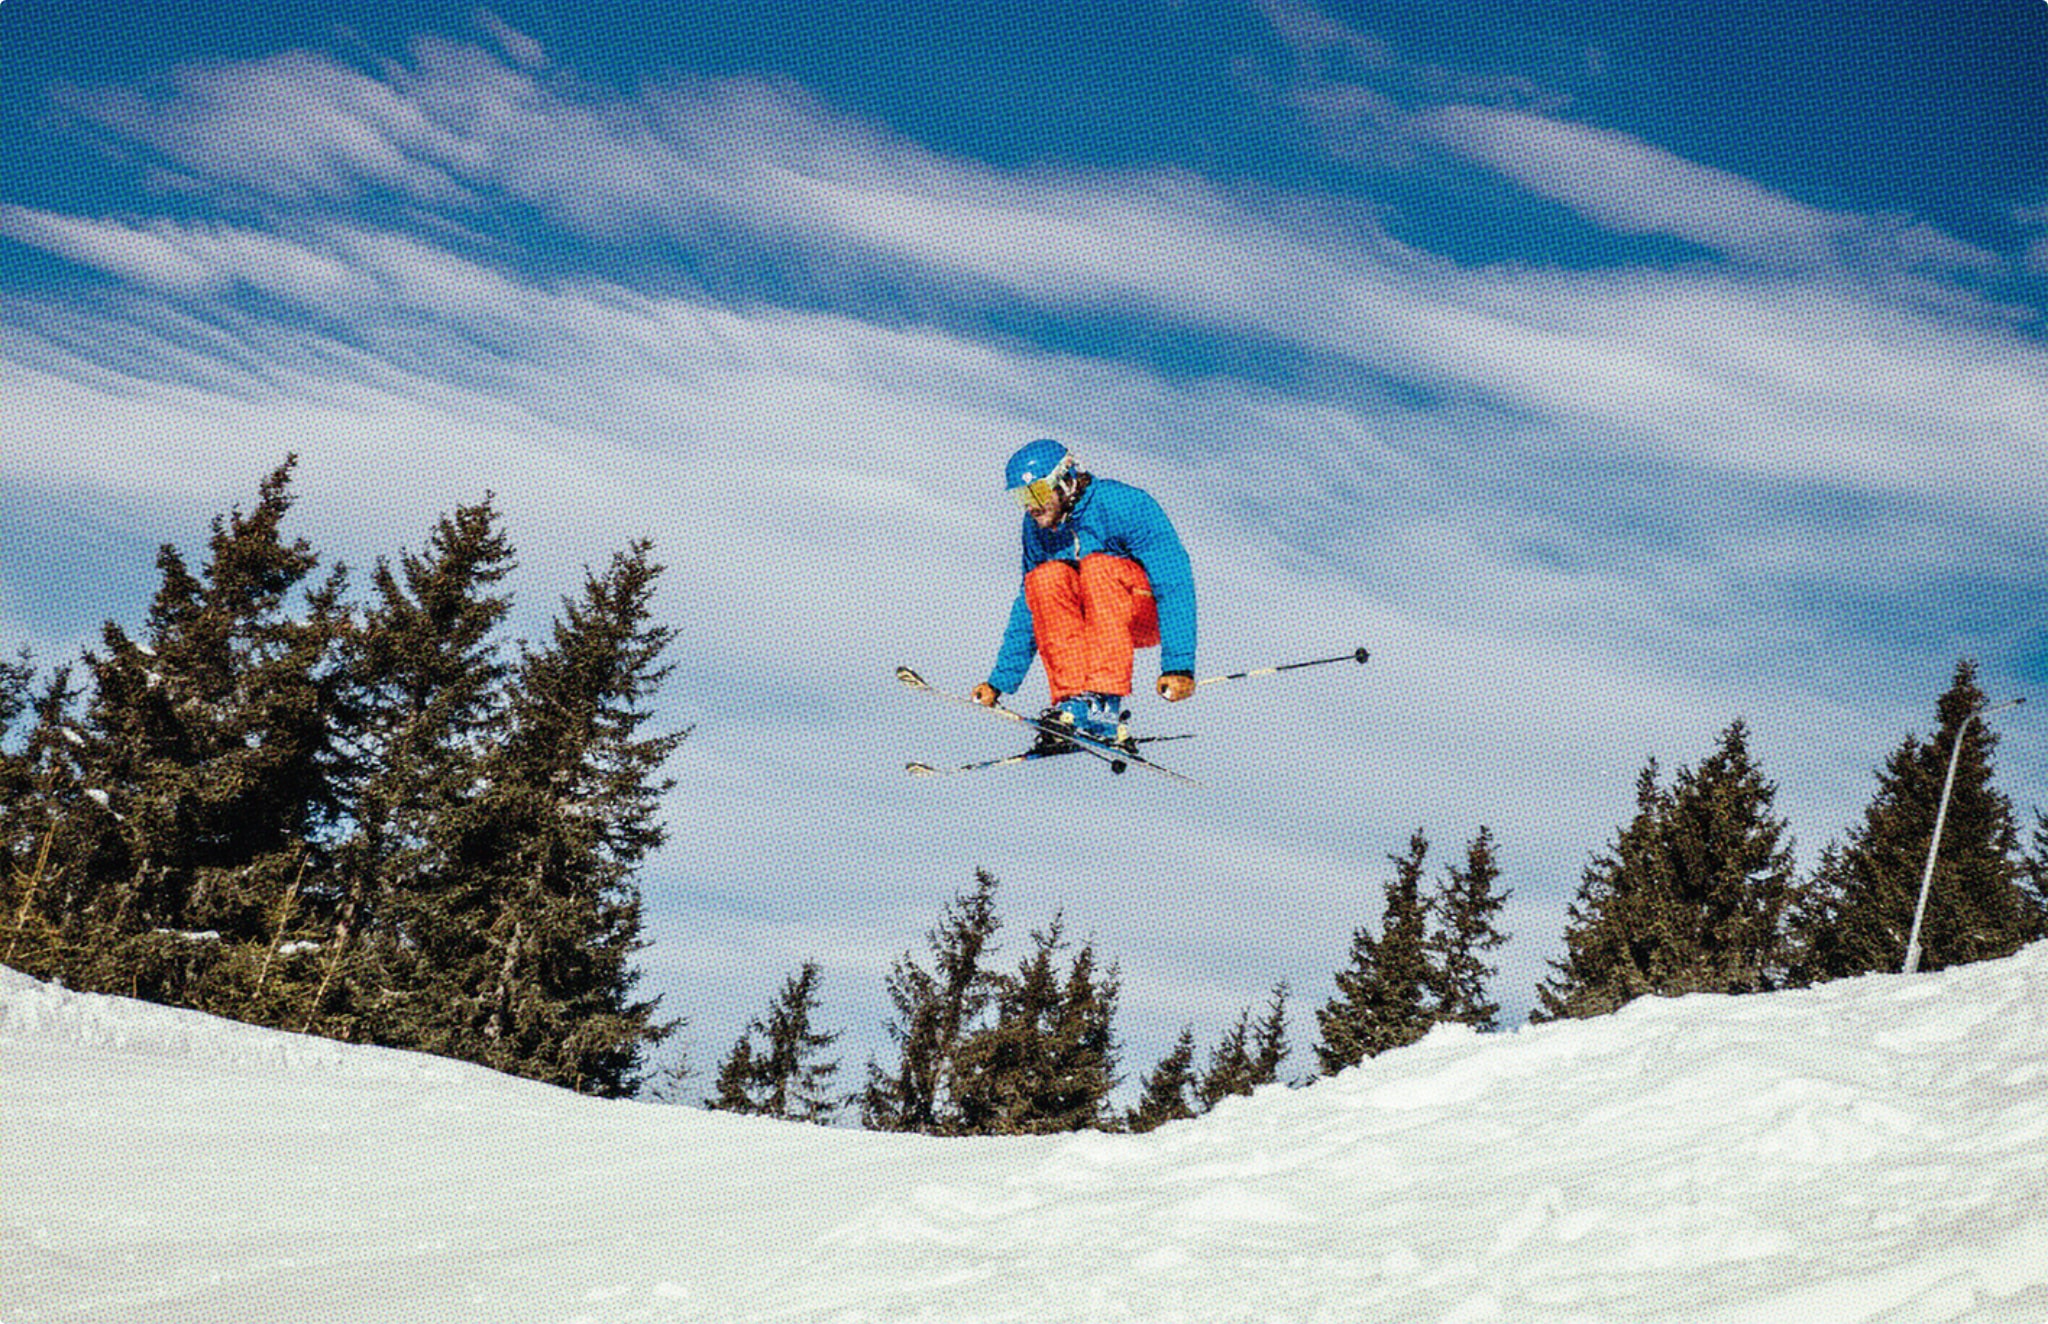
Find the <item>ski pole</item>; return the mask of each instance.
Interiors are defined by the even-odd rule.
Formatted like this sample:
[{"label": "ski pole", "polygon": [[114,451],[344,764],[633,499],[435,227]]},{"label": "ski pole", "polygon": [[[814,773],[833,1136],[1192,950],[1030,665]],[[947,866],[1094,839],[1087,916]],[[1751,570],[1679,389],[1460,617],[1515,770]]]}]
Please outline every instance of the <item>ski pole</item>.
[{"label": "ski pole", "polygon": [[1352,652],[1338,656],[1250,669],[1240,672],[1208,677],[1196,681],[1196,688],[1218,683],[1277,673],[1307,667],[1349,660],[1362,664],[1368,660],[1369,652],[1365,647],[1359,647]]}]

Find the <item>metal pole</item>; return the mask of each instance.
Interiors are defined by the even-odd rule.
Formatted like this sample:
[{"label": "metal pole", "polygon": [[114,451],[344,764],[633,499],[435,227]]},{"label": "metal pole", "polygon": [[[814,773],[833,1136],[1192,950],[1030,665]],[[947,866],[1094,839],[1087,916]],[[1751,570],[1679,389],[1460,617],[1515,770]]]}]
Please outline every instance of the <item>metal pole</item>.
[{"label": "metal pole", "polygon": [[1344,661],[1353,661],[1363,665],[1370,655],[1366,648],[1360,647],[1348,653],[1332,657],[1261,667],[1239,672],[1206,677],[1195,682],[1196,689],[1214,684],[1273,674],[1286,671]]},{"label": "metal pole", "polygon": [[1920,935],[1954,777],[1966,734],[1972,722],[1985,715],[2023,704],[2026,699],[2022,696],[1966,716],[1958,731],[1945,779],[1929,849],[1923,872],[1902,970],[1906,975],[1917,972],[1921,957]]}]

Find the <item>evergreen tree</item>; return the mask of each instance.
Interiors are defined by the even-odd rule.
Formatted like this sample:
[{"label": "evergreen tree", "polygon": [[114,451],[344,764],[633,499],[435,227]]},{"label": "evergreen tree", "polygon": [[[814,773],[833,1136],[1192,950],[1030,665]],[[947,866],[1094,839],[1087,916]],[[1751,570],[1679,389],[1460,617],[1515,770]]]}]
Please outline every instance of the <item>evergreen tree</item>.
[{"label": "evergreen tree", "polygon": [[1784,820],[1771,814],[1776,790],[1748,756],[1746,724],[1738,719],[1724,731],[1715,752],[1695,769],[1682,769],[1669,791],[1658,786],[1654,758],[1637,779],[1637,817],[1618,834],[1611,850],[1588,864],[1569,916],[1566,958],[1538,990],[1537,1020],[1604,1014],[1647,992],[1670,996],[1691,992],[1749,993],[1783,986],[1790,960],[1784,917],[1793,895],[1794,864]]},{"label": "evergreen tree", "polygon": [[717,1094],[705,1100],[707,1109],[752,1115],[765,1110],[757,1095],[763,1067],[755,1052],[751,1027],[736,1042],[721,1067],[716,1083]]},{"label": "evergreen tree", "polygon": [[1280,1065],[1291,1052],[1286,1033],[1286,1005],[1289,994],[1288,984],[1283,979],[1272,990],[1266,1015],[1255,1028],[1253,1046],[1251,1084],[1254,1088],[1277,1081]]},{"label": "evergreen tree", "polygon": [[2032,850],[2024,861],[2023,894],[2023,912],[2027,917],[2023,933],[2023,941],[2030,942],[2048,937],[2048,814],[2038,810]]},{"label": "evergreen tree", "polygon": [[38,794],[33,733],[19,743],[8,740],[9,732],[29,705],[34,669],[25,649],[17,663],[0,660],[0,962],[46,974],[55,954],[50,950],[50,927],[45,917],[50,901],[44,887],[59,819],[47,797]]},{"label": "evergreen tree", "polygon": [[0,805],[11,805],[26,791],[27,783],[22,773],[25,762],[23,755],[8,748],[8,732],[20,716],[30,705],[30,692],[35,672],[29,653],[24,649],[15,663],[0,659]]},{"label": "evergreen tree", "polygon": [[1225,1032],[1212,1050],[1206,1069],[1195,1086],[1196,1096],[1204,1112],[1229,1095],[1250,1095],[1255,1087],[1253,1058],[1250,1046],[1252,1031],[1249,1008],[1245,1008],[1236,1023]]},{"label": "evergreen tree", "polygon": [[1450,866],[1432,906],[1438,922],[1428,946],[1435,974],[1433,992],[1437,1006],[1436,1019],[1488,1030],[1495,1029],[1500,1006],[1488,997],[1488,985],[1498,971],[1483,958],[1508,940],[1494,922],[1511,892],[1494,890],[1500,873],[1489,828],[1483,826],[1468,846],[1464,867]]},{"label": "evergreen tree", "polygon": [[423,554],[377,564],[374,605],[359,622],[344,601],[346,570],[311,579],[319,558],[282,530],[291,509],[291,457],[259,484],[256,506],[213,520],[206,561],[195,574],[175,546],[163,546],[146,628],[134,635],[109,621],[76,689],[61,669],[38,701],[26,741],[8,740],[28,706],[28,663],[0,665],[0,899],[16,927],[0,949],[73,986],[170,1000],[245,1018],[425,1048],[599,1093],[628,1093],[643,1050],[669,1033],[631,993],[641,918],[635,868],[660,841],[658,769],[681,736],[643,733],[669,633],[648,623],[656,567],[637,543],[568,603],[547,648],[521,648],[516,669],[501,664],[491,638],[508,606],[493,590],[512,565],[490,498],[442,519]]},{"label": "evergreen tree", "polygon": [[486,935],[481,959],[449,974],[463,998],[453,1040],[441,1050],[602,1096],[631,1094],[643,1049],[661,1041],[672,1027],[654,1021],[655,1002],[632,999],[638,973],[629,962],[641,945],[642,901],[635,878],[638,865],[666,836],[656,817],[659,798],[671,785],[658,771],[686,732],[645,736],[649,701],[671,668],[658,663],[672,632],[650,622],[651,600],[660,567],[650,559],[651,544],[641,540],[614,556],[604,575],[588,574],[581,598],[566,600],[548,647],[522,647],[509,690],[509,728],[480,764],[488,791],[464,817],[453,868],[486,881],[483,912],[472,920]]},{"label": "evergreen tree", "polygon": [[958,1128],[972,1134],[1044,1134],[1107,1125],[1107,1098],[1118,1082],[1113,1020],[1119,984],[1114,966],[1098,980],[1093,944],[1085,944],[1075,955],[1063,981],[1054,963],[1055,954],[1065,948],[1057,915],[1048,931],[1033,933],[1035,952],[998,984],[996,1022],[969,1035],[955,1055],[954,1085]]},{"label": "evergreen tree", "polygon": [[1785,818],[1774,814],[1776,784],[1765,777],[1748,752],[1746,724],[1737,719],[1723,734],[1718,748],[1692,772],[1681,771],[1674,793],[1675,816],[1669,858],[1674,868],[1673,895],[1676,924],[1687,951],[1675,985],[1660,992],[1700,991],[1735,994],[1771,991],[1785,986],[1789,961],[1785,918],[1796,891],[1794,849]]},{"label": "evergreen tree", "polygon": [[[39,799],[28,739],[10,741],[9,734],[24,711],[29,710],[34,668],[25,649],[17,663],[0,659],[0,908],[14,898],[10,883],[14,874],[24,872],[45,833],[46,806]],[[12,909],[0,909],[0,924],[13,914]]]},{"label": "evergreen tree", "polygon": [[926,934],[934,968],[927,972],[907,952],[894,964],[886,985],[897,1015],[887,1029],[900,1051],[895,1073],[885,1072],[870,1059],[867,1084],[862,1096],[862,1123],[870,1129],[936,1133],[950,1128],[948,1101],[954,1056],[966,1031],[979,1019],[999,981],[983,963],[994,955],[993,938],[1000,926],[993,903],[997,880],[986,869],[976,869],[974,892],[956,896],[947,908],[937,929]]},{"label": "evergreen tree", "polygon": [[[347,770],[338,738],[346,735],[336,645],[351,625],[341,601],[347,574],[338,566],[322,585],[301,588],[318,561],[303,539],[285,543],[280,526],[290,507],[291,457],[260,485],[255,508],[213,521],[207,564],[197,577],[169,544],[157,556],[161,578],[144,640],[135,641],[110,621],[103,631],[105,653],[84,655],[93,682],[81,779],[105,795],[120,831],[103,836],[93,887],[119,893],[92,967],[75,972],[89,985],[186,1003],[245,1017],[276,1019],[259,1006],[256,970],[294,912],[310,918],[331,905],[330,837],[344,810],[339,785]],[[288,607],[303,590],[304,616],[295,619]]]},{"label": "evergreen tree", "polygon": [[1420,888],[1428,842],[1420,829],[1411,836],[1407,854],[1388,857],[1396,872],[1385,888],[1385,906],[1378,938],[1362,927],[1354,932],[1350,966],[1336,974],[1337,994],[1317,1015],[1323,1038],[1316,1048],[1323,1074],[1333,1074],[1376,1054],[1420,1040],[1434,1022],[1427,994],[1434,981],[1425,946],[1426,911]]},{"label": "evergreen tree", "polygon": [[1628,919],[1648,905],[1641,897],[1662,870],[1660,825],[1668,812],[1668,796],[1658,784],[1658,761],[1652,756],[1637,777],[1635,818],[1618,832],[1607,853],[1595,857],[1584,869],[1575,899],[1568,905],[1564,960],[1549,962],[1554,973],[1537,988],[1538,1005],[1531,1015],[1532,1022],[1597,1015],[1614,1010],[1656,987],[1643,972],[1654,939],[1647,933],[1639,940]]},{"label": "evergreen tree", "polygon": [[1173,1049],[1142,1081],[1140,1101],[1136,1107],[1126,1112],[1125,1127],[1133,1133],[1149,1132],[1168,1122],[1197,1116],[1192,1095],[1196,1087],[1192,1065],[1195,1051],[1193,1029],[1189,1026],[1184,1028]]},{"label": "evergreen tree", "polygon": [[1930,741],[1908,734],[1878,773],[1878,789],[1861,822],[1843,842],[1829,844],[1791,922],[1798,944],[1797,978],[1812,982],[1901,967],[1950,757],[1956,755],[1955,777],[1921,930],[1923,970],[2010,954],[2039,931],[2039,910],[2030,900],[2011,801],[1991,786],[1997,733],[1971,718],[1985,703],[1973,663],[1964,660],[1937,705],[1937,731]]},{"label": "evergreen tree", "polygon": [[[483,870],[458,868],[459,843],[482,808],[484,757],[504,717],[507,668],[492,637],[511,604],[491,590],[514,568],[514,554],[489,496],[440,519],[423,554],[401,553],[397,568],[381,559],[371,579],[376,598],[352,644],[350,660],[360,718],[364,770],[353,789],[354,832],[342,859],[347,891],[332,933],[328,970],[339,969],[358,933],[366,938],[354,976],[327,981],[317,1013],[345,1023],[367,1019],[367,1036],[405,1047],[443,1047],[456,1033],[465,1001],[457,975],[480,960],[489,936],[473,922],[488,911],[490,878]],[[381,998],[358,997],[354,985],[386,991]]]},{"label": "evergreen tree", "polygon": [[[737,1043],[720,1071],[717,1098],[706,1103],[716,1109],[818,1123],[828,1122],[845,1100],[829,1092],[829,1080],[838,1072],[838,1061],[822,1061],[820,1056],[839,1036],[813,1029],[819,973],[817,962],[805,961],[798,974],[787,979],[781,996],[763,1019],[756,1019]],[[763,1047],[757,1051],[752,1038],[759,1034]]]},{"label": "evergreen tree", "polygon": [[[72,725],[71,714],[80,692],[70,684],[71,668],[58,668],[33,703],[34,719],[19,747],[0,758],[0,921],[9,926],[0,945],[0,961],[37,976],[89,989],[104,968],[114,880],[122,859],[119,820],[106,806],[112,801],[103,788],[81,781],[89,741]],[[17,689],[8,724],[21,716],[27,693]],[[24,687],[33,679],[25,657],[12,683]]]},{"label": "evergreen tree", "polygon": [[1196,1097],[1204,1111],[1231,1095],[1250,1095],[1259,1087],[1277,1081],[1279,1066],[1289,1052],[1286,1036],[1286,1001],[1289,989],[1284,980],[1273,988],[1266,1015],[1255,1025],[1252,1021],[1249,1006],[1241,1011],[1238,1021],[1221,1036],[1197,1085]]},{"label": "evergreen tree", "polygon": [[813,1015],[818,1008],[817,987],[819,969],[815,962],[804,962],[799,975],[786,981],[783,996],[765,1024],[760,1025],[767,1049],[763,1073],[768,1087],[765,1102],[771,1115],[818,1123],[829,1121],[845,1100],[828,1092],[829,1080],[838,1073],[838,1061],[822,1062],[819,1057],[839,1036],[812,1029]]}]

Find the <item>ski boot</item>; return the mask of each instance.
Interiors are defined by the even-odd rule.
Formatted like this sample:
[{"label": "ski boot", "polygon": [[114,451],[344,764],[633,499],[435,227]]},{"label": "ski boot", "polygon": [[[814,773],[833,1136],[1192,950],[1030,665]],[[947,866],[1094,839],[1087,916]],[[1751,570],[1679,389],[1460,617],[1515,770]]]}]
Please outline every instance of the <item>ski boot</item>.
[{"label": "ski boot", "polygon": [[[1045,711],[1040,721],[1065,727],[1098,743],[1130,749],[1135,747],[1126,727],[1123,696],[1084,692],[1070,696]],[[1042,753],[1058,752],[1072,746],[1055,735],[1042,732],[1033,752]]]}]

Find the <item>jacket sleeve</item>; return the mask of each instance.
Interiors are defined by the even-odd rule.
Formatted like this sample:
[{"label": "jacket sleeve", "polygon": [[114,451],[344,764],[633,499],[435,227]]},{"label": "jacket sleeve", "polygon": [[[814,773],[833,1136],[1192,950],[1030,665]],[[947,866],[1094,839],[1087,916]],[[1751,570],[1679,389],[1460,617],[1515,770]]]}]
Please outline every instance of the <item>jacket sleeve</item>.
[{"label": "jacket sleeve", "polygon": [[1160,672],[1192,672],[1195,665],[1197,624],[1195,588],[1191,561],[1173,525],[1155,499],[1140,489],[1128,488],[1129,500],[1123,536],[1134,557],[1143,565],[1153,590],[1161,640]]},{"label": "jacket sleeve", "polygon": [[1013,693],[1019,689],[1035,656],[1035,640],[1032,616],[1020,582],[995,665],[987,682],[1001,693]]}]

